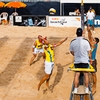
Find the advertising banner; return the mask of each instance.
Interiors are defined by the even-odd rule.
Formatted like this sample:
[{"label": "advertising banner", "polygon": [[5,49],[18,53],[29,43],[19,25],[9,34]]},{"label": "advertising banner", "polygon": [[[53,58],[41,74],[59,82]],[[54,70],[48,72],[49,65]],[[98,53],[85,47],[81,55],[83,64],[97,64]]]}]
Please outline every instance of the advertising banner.
[{"label": "advertising banner", "polygon": [[22,22],[22,16],[15,16],[15,22]]},{"label": "advertising banner", "polygon": [[94,27],[100,27],[100,16],[96,16],[94,22]]},{"label": "advertising banner", "polygon": [[[48,19],[48,26],[61,27],[81,27],[81,16],[49,16]],[[94,22],[94,27],[100,27],[100,16],[96,16]],[[84,16],[84,23],[86,20],[86,16]]]},{"label": "advertising banner", "polygon": [[[81,3],[81,0],[60,0],[61,3]],[[83,0],[84,3],[100,3],[100,0]]]},{"label": "advertising banner", "polygon": [[49,16],[48,21],[49,23],[48,24],[49,26],[62,27],[81,27],[81,17],[79,16]]}]

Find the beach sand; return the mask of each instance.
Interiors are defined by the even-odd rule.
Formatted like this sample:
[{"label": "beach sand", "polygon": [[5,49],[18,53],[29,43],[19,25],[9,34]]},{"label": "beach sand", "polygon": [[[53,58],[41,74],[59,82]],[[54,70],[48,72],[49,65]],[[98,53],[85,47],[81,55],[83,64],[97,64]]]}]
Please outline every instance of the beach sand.
[{"label": "beach sand", "polygon": [[[0,28],[0,100],[69,100],[73,81],[74,73],[75,72],[67,72],[68,67],[73,63],[73,56],[70,54],[69,49],[70,41],[76,37],[76,28],[71,28],[47,27],[28,27],[10,26],[4,25],[6,26],[1,25]],[[42,85],[39,91],[37,89],[38,84],[43,76],[44,76],[44,62],[43,58],[39,56],[36,58],[34,63],[30,66],[29,67],[29,62],[32,56],[32,45],[34,41],[37,37],[38,35],[47,36],[48,40],[52,43],[56,43],[66,37],[69,39],[60,46],[55,48],[55,64],[53,72],[50,81],[50,90],[47,90],[46,87],[45,83]],[[100,73],[100,64],[99,60],[100,56],[100,46],[98,47],[97,56],[98,63],[97,82],[97,91],[94,96],[94,100],[99,100],[100,96],[100,77],[99,79]],[[100,28],[95,28],[96,33],[92,35],[94,35],[100,38]],[[87,34],[85,34],[86,39],[87,38]]]}]

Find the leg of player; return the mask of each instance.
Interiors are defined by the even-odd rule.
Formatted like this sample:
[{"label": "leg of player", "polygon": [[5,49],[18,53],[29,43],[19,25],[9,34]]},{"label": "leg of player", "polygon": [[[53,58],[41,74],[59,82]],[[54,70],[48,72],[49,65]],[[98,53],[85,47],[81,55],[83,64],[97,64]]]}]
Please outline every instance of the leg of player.
[{"label": "leg of player", "polygon": [[86,85],[85,92],[88,93],[89,91],[88,87],[89,83],[89,73],[85,72],[87,73],[84,73],[85,79],[85,87]]},{"label": "leg of player", "polygon": [[30,67],[32,63],[33,62],[37,55],[38,54],[33,54],[33,55],[30,61]]},{"label": "leg of player", "polygon": [[45,74],[45,76],[43,77],[38,85],[38,92],[41,86],[45,81],[49,80],[50,76],[50,74]]},{"label": "leg of player", "polygon": [[96,84],[97,80],[96,73],[92,73],[93,83],[92,90],[92,94],[95,94],[96,92]]},{"label": "leg of player", "polygon": [[77,93],[78,92],[78,88],[79,80],[80,72],[76,72],[74,78],[74,93]]}]

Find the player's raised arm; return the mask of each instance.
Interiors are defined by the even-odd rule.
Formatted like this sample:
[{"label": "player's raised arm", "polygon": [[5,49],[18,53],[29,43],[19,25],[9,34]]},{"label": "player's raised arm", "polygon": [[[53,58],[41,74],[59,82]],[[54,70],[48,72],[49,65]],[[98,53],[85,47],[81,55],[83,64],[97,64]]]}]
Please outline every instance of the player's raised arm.
[{"label": "player's raised arm", "polygon": [[69,38],[67,36],[66,38],[56,44],[55,45],[55,46],[59,46]]},{"label": "player's raised arm", "polygon": [[94,42],[93,44],[94,40],[94,37],[93,39],[92,33],[89,26],[87,28],[88,34],[88,38],[91,46],[94,47]]}]

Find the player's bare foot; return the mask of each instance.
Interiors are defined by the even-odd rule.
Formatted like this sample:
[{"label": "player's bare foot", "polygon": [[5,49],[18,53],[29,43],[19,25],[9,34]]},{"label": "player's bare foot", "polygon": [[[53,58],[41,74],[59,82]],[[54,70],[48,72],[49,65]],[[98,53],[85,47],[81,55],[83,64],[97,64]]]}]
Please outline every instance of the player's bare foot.
[{"label": "player's bare foot", "polygon": [[49,89],[49,83],[46,82],[47,89]]},{"label": "player's bare foot", "polygon": [[31,64],[30,62],[29,66],[33,65]]},{"label": "player's bare foot", "polygon": [[38,92],[40,89],[40,84],[38,84]]}]

